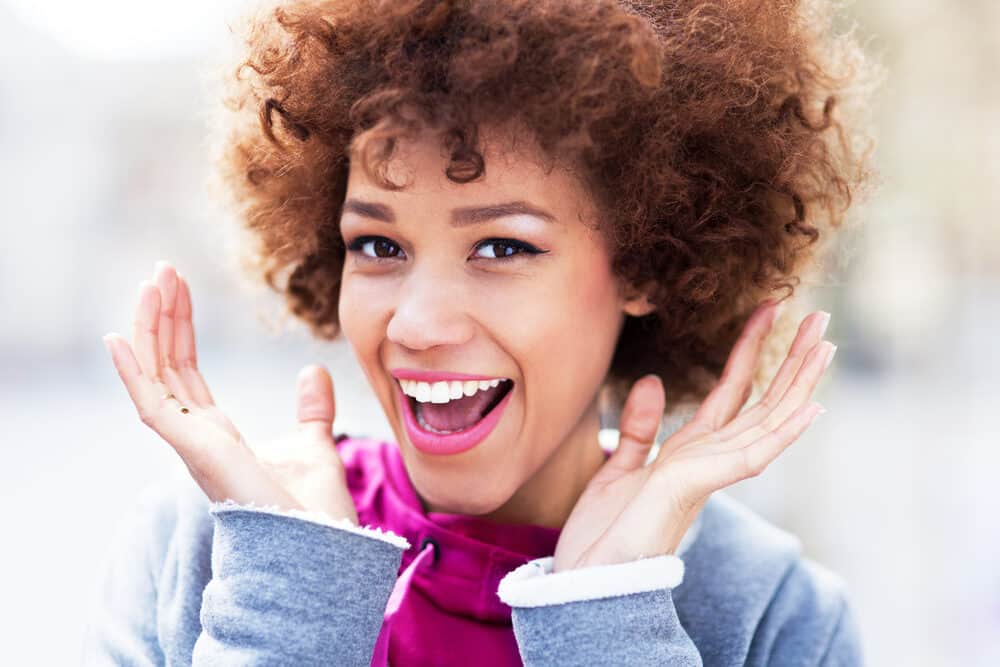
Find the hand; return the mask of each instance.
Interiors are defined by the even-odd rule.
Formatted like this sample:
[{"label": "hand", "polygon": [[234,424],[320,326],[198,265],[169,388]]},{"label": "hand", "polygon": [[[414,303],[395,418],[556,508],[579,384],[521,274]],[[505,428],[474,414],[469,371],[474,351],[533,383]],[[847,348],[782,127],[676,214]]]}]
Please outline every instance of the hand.
[{"label": "hand", "polygon": [[159,434],[180,456],[194,479],[212,502],[232,499],[240,504],[275,505],[283,509],[322,510],[334,519],[347,518],[358,524],[355,506],[348,491],[342,462],[336,452],[332,432],[335,409],[332,380],[323,366],[306,366],[298,375],[297,424],[295,430],[275,440],[251,449],[235,426],[216,405],[197,366],[190,292],[186,281],[167,262],[159,262],[153,282],[142,280],[133,329],[133,349],[125,339],[112,331],[104,337],[115,366],[143,422]]},{"label": "hand", "polygon": [[777,302],[766,302],[751,316],[730,355],[719,381],[699,408],[694,417],[663,443],[654,461],[645,466],[666,406],[663,384],[656,375],[646,375],[633,385],[622,409],[619,446],[586,487],[562,529],[554,556],[553,571],[632,561],[644,557],[673,553],[712,492],[747,478],[757,476],[807,428],[823,407],[809,400],[837,346],[821,339],[829,316],[820,310],[803,319],[787,356],[759,403],[739,414],[751,391],[753,374],[764,341],[773,324]]}]

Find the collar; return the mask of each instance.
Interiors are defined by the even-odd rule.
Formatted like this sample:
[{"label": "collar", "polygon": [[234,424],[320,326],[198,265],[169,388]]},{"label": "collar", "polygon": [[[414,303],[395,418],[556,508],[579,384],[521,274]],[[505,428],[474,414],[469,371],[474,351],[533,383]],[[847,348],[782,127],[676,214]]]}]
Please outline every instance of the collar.
[{"label": "collar", "polygon": [[429,545],[434,554],[415,566],[409,586],[416,588],[438,606],[451,613],[493,623],[510,623],[511,609],[496,594],[500,581],[508,572],[534,559],[553,555],[562,529],[530,524],[503,524],[479,517],[441,512],[424,512],[419,498],[411,482],[397,446],[392,443],[380,442],[377,451],[385,476],[381,492],[370,503],[378,516],[378,523],[405,537],[414,546],[403,553],[400,571],[405,571]]}]

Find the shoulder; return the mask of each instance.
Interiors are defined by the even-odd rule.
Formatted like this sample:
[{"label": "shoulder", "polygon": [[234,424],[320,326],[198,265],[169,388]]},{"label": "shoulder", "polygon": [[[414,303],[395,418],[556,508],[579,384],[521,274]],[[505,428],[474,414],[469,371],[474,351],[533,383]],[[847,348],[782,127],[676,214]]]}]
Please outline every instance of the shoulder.
[{"label": "shoulder", "polygon": [[190,659],[193,643],[200,629],[199,615],[202,591],[211,577],[211,549],[213,528],[206,498],[195,482],[178,471],[155,480],[125,502],[101,565],[93,611],[86,626],[83,649],[86,664],[102,664],[109,662],[136,664],[183,662]]},{"label": "shoulder", "polygon": [[[181,470],[152,482],[140,493],[134,505],[128,530],[147,537],[147,561],[150,576],[156,581],[160,609],[166,607],[184,616],[196,616],[200,606],[202,590],[211,578],[211,556],[214,526],[209,510],[209,501],[202,490],[186,472]],[[194,619],[177,617],[171,620],[181,623]]]},{"label": "shoulder", "polygon": [[175,560],[189,550],[176,548],[182,543],[203,543],[207,539],[210,546],[212,526],[208,511],[208,500],[194,481],[179,470],[155,480],[143,488],[127,504],[118,520],[115,539],[118,549],[132,548],[135,556],[141,555],[141,564],[152,574],[158,574],[171,560]]},{"label": "shoulder", "polygon": [[716,650],[743,652],[748,664],[764,664],[783,657],[797,664],[821,664],[827,654],[856,655],[858,662],[847,661],[840,664],[860,664],[857,633],[848,601],[848,589],[844,579],[821,564],[803,555],[801,540],[793,534],[775,525],[726,493],[717,491],[703,507],[702,527],[685,556],[685,578],[674,594],[678,613],[696,644],[710,656]]}]

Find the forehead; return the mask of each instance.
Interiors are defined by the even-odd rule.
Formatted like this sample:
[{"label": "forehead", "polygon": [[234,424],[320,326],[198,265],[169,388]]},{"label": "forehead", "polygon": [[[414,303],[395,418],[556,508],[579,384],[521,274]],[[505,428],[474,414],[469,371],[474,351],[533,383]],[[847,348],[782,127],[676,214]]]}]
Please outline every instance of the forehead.
[{"label": "forehead", "polygon": [[483,159],[484,173],[473,181],[458,184],[447,177],[446,170],[450,164],[448,149],[437,134],[426,129],[416,137],[398,139],[392,157],[385,162],[385,173],[390,181],[404,186],[398,190],[385,189],[367,176],[358,158],[351,160],[348,184],[348,196],[384,203],[405,212],[408,206],[437,206],[448,210],[460,206],[488,206],[510,201],[522,201],[547,210],[561,221],[593,219],[593,202],[584,184],[565,166],[545,155],[526,134],[485,128],[480,133],[479,151]]}]

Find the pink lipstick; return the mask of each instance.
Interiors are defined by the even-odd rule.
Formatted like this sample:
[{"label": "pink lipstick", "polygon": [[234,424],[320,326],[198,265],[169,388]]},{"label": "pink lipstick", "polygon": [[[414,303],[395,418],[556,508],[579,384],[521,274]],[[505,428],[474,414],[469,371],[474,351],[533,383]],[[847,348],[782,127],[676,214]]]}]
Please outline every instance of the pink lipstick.
[{"label": "pink lipstick", "polygon": [[[499,402],[481,419],[467,428],[453,433],[442,434],[429,431],[420,426],[409,398],[397,381],[396,389],[402,409],[404,425],[411,443],[418,449],[425,453],[442,455],[459,453],[471,449],[481,442],[491,433],[498,423],[513,394],[513,386],[509,389]],[[400,369],[393,372],[394,376],[403,379],[414,379],[424,381],[491,379],[485,376],[475,376],[456,373],[429,373],[410,371]]]}]

